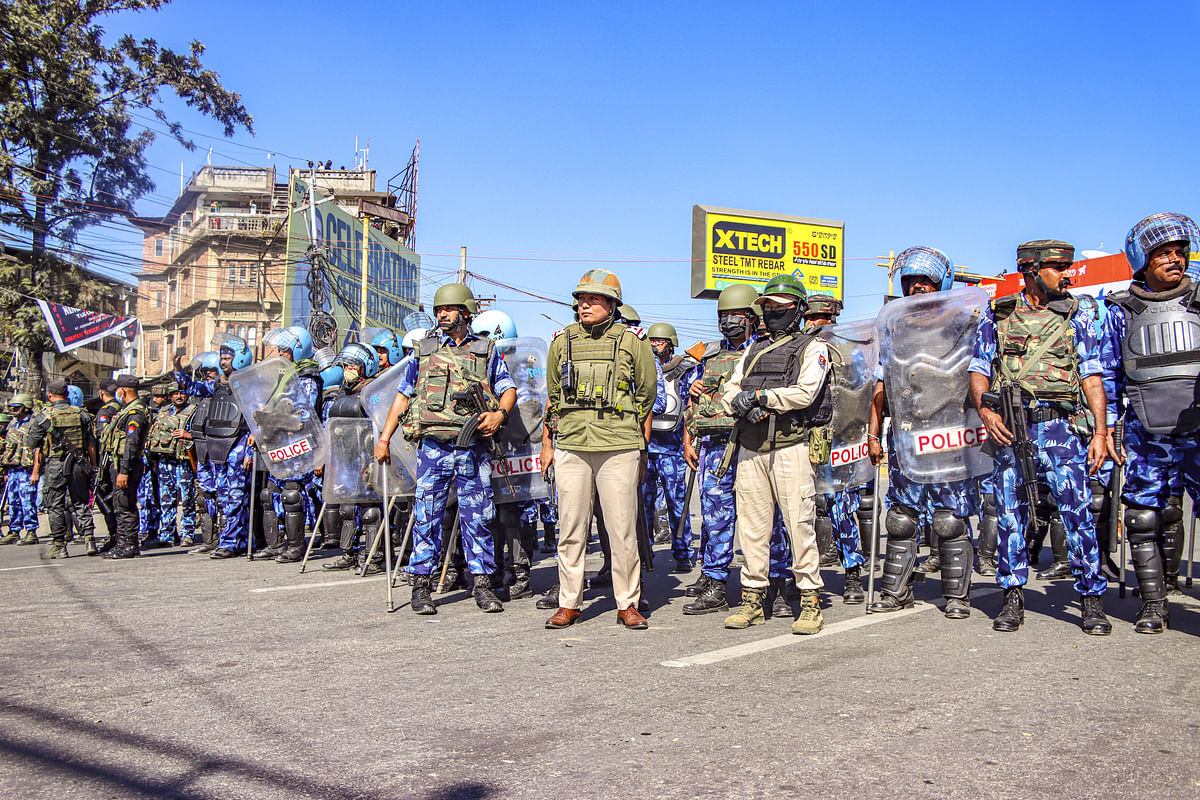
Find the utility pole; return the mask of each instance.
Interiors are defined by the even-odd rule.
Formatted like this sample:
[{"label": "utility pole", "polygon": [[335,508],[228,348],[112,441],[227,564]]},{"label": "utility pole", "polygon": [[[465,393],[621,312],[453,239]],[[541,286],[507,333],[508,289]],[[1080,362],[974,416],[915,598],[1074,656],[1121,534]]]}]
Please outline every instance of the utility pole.
[{"label": "utility pole", "polygon": [[359,324],[359,332],[367,326],[368,287],[368,268],[370,217],[363,213],[362,220],[363,225],[362,238],[361,267],[361,290]]},{"label": "utility pole", "polygon": [[888,296],[894,296],[894,284],[892,270],[895,258],[895,251],[890,249],[887,258],[880,257],[877,266],[887,268],[889,273]]},{"label": "utility pole", "polygon": [[460,265],[457,276],[457,282],[465,284],[466,280],[467,246],[460,246]]}]

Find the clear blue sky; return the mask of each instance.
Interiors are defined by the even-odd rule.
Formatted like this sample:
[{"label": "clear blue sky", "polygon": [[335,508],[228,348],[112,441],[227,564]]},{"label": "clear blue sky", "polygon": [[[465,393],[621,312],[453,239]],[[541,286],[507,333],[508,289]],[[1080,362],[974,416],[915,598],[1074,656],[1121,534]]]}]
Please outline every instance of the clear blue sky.
[{"label": "clear blue sky", "polygon": [[[695,202],[846,221],[846,319],[874,315],[887,282],[874,257],[915,244],[939,246],[957,262],[989,275],[1012,268],[1016,243],[1042,237],[1066,238],[1080,249],[1118,250],[1130,226],[1147,213],[1170,210],[1199,215],[1197,64],[1190,44],[1200,21],[1199,3],[664,3],[428,3],[348,4],[206,0],[108,20],[109,33],[125,31],[180,49],[193,37],[207,45],[206,59],[254,114],[257,135],[234,142],[351,165],[356,135],[371,142],[371,164],[383,179],[402,168],[416,137],[422,139],[417,243],[432,290],[456,264],[459,244],[470,249],[469,269],[566,300],[579,275],[592,263],[614,268],[645,321],[675,320],[688,341],[714,330],[714,303],[689,300],[690,219]],[[159,215],[177,191],[180,160],[188,172],[204,163],[207,150],[188,153],[162,136],[150,155],[159,191],[138,210]],[[523,334],[547,336],[570,312],[501,290],[499,305],[515,317]],[[237,159],[266,166],[265,154],[227,142],[214,145],[213,164]],[[188,128],[218,134],[215,126],[184,109],[177,116]],[[615,265],[575,253],[657,260]],[[502,260],[510,257],[584,260]]]}]

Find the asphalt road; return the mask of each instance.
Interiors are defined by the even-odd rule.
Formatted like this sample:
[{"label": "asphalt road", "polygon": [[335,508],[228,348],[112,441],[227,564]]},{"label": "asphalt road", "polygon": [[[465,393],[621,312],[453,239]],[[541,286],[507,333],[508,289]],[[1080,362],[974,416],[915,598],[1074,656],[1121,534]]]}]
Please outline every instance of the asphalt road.
[{"label": "asphalt road", "polygon": [[[174,549],[119,563],[85,557],[39,562],[37,547],[0,546],[3,595],[0,715],[0,796],[7,798],[693,798],[840,797],[1057,798],[1200,796],[1200,722],[1195,699],[1200,633],[1200,584],[1172,608],[1172,630],[1158,637],[1132,633],[1138,599],[1105,598],[1117,630],[1108,638],[1087,637],[1078,628],[1078,606],[1070,582],[1031,585],[1025,626],[1016,634],[996,634],[989,626],[1001,599],[990,579],[976,578],[976,613],[953,623],[928,603],[900,616],[869,616],[840,602],[841,570],[827,570],[826,632],[814,637],[789,636],[787,619],[742,631],[723,630],[720,615],[684,617],[682,587],[692,577],[669,574],[669,552],[660,552],[647,585],[651,630],[636,633],[618,628],[610,594],[589,590],[584,621],[566,632],[548,632],[531,599],[508,603],[503,614],[483,615],[463,591],[441,597],[438,617],[417,617],[405,607],[386,613],[383,579],[297,572],[297,566],[213,560]],[[543,559],[533,575],[539,589],[553,581],[553,560]],[[941,603],[936,579],[918,586],[918,597]]]}]

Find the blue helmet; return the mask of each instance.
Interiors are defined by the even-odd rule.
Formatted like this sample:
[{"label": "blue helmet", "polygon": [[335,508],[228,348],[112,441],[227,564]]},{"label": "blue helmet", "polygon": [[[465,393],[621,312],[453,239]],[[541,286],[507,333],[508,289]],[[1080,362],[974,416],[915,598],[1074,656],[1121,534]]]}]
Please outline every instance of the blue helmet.
[{"label": "blue helmet", "polygon": [[1194,277],[1200,274],[1200,264],[1192,260],[1193,254],[1200,254],[1200,229],[1193,220],[1183,214],[1167,212],[1150,215],[1139,222],[1130,230],[1125,242],[1125,251],[1135,279],[1145,270],[1149,254],[1156,248],[1164,244],[1175,242],[1184,242],[1188,245],[1189,265],[1186,272]]},{"label": "blue helmet", "polygon": [[509,339],[517,337],[517,329],[514,322],[508,314],[500,310],[492,309],[483,312],[473,319],[471,325],[472,330],[475,334],[493,339]]},{"label": "blue helmet", "polygon": [[220,369],[219,357],[219,353],[215,351],[209,351],[201,354],[200,359],[200,368],[218,370]]},{"label": "blue helmet", "polygon": [[219,346],[219,352],[222,356],[227,353],[232,356],[231,370],[234,371],[249,366],[253,361],[253,355],[244,340],[236,336],[230,336]]},{"label": "blue helmet", "polygon": [[382,349],[387,352],[388,360],[389,365],[395,365],[402,357],[401,341],[394,332],[388,329],[384,329],[375,333],[369,342],[372,347]]},{"label": "blue helmet", "polygon": [[290,353],[294,362],[311,358],[313,354],[313,341],[310,333],[304,328],[300,326],[290,326],[283,328],[273,329],[263,336],[263,343]]},{"label": "blue helmet", "polygon": [[923,246],[915,246],[904,250],[896,256],[892,266],[892,275],[899,275],[902,294],[908,294],[905,290],[905,278],[920,276],[925,277],[932,281],[939,291],[949,290],[953,286],[954,276],[954,264],[942,251],[935,248]]},{"label": "blue helmet", "polygon": [[77,407],[82,407],[83,403],[83,393],[80,387],[73,385],[67,385],[67,394],[70,405]]},{"label": "blue helmet", "polygon": [[341,385],[344,377],[342,365],[330,365],[321,371],[319,375],[322,383],[323,390],[328,390]]},{"label": "blue helmet", "polygon": [[408,330],[402,341],[402,348],[406,351],[410,351],[415,348],[418,342],[422,339],[426,337],[428,333],[428,329],[423,327],[416,327]]},{"label": "blue helmet", "polygon": [[345,345],[334,360],[333,364],[344,368],[349,367],[356,367],[364,378],[374,377],[378,371],[378,359],[374,349],[363,344],[355,342]]}]

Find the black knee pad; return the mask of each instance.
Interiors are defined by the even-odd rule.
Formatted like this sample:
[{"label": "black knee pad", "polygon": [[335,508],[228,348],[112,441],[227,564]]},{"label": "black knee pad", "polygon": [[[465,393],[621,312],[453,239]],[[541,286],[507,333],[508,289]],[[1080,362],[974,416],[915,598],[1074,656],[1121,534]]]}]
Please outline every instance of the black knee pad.
[{"label": "black knee pad", "polygon": [[997,509],[994,494],[988,493],[983,496],[983,505],[982,516],[998,517]]},{"label": "black knee pad", "polygon": [[285,488],[282,494],[284,506],[286,511],[293,511],[302,507],[303,497],[301,492],[297,489]]},{"label": "black knee pad", "polygon": [[271,489],[267,488],[262,488],[259,493],[259,500],[264,506],[271,505],[273,501],[273,493]]},{"label": "black knee pad", "polygon": [[1161,525],[1162,516],[1158,510],[1145,508],[1131,507],[1125,510],[1125,524],[1128,530],[1130,544],[1135,544],[1155,541]]},{"label": "black knee pad", "polygon": [[934,509],[931,527],[936,538],[947,541],[967,538],[968,534],[967,527],[965,520],[955,517],[952,512],[947,509]]},{"label": "black knee pad", "polygon": [[356,508],[353,504],[345,503],[337,507],[339,515],[342,520],[349,521],[353,520],[355,518]]},{"label": "black knee pad", "polygon": [[820,516],[824,516],[828,514],[828,505],[826,495],[818,492],[814,497],[814,499],[816,514]]},{"label": "black knee pad", "polygon": [[1167,506],[1162,510],[1161,515],[1162,523],[1164,527],[1178,524],[1182,522],[1184,514],[1183,509],[1183,499],[1182,495],[1172,495],[1168,497]]},{"label": "black knee pad", "polygon": [[894,505],[888,510],[885,520],[885,529],[889,539],[906,540],[916,538],[919,525],[917,512],[909,507],[901,505]]},{"label": "black knee pad", "polygon": [[1089,503],[1089,510],[1094,515],[1098,515],[1104,513],[1106,502],[1106,492],[1105,487],[1097,480],[1093,479],[1089,481],[1089,486],[1091,493],[1091,497]]},{"label": "black knee pad", "polygon": [[370,506],[363,509],[361,517],[362,521],[364,527],[372,527],[378,525],[382,519],[382,515],[378,507],[374,506]]}]

